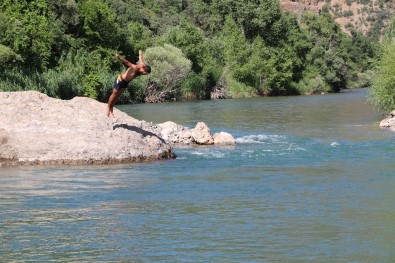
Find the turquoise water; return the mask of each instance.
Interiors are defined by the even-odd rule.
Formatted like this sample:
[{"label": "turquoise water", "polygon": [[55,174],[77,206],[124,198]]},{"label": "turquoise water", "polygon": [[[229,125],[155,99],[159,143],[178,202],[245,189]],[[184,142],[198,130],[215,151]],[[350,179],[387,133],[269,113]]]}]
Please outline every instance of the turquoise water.
[{"label": "turquoise water", "polygon": [[199,121],[204,121],[213,132],[226,131],[232,133],[237,141],[236,146],[224,147],[210,146],[174,148],[178,159],[150,163],[104,166],[24,167],[0,169],[0,262],[395,262],[395,151],[394,134],[378,127],[379,121],[383,118],[366,103],[366,90],[360,89],[332,95],[303,97],[269,98],[149,104],[118,106],[136,118],[157,123],[171,120],[191,128]]}]

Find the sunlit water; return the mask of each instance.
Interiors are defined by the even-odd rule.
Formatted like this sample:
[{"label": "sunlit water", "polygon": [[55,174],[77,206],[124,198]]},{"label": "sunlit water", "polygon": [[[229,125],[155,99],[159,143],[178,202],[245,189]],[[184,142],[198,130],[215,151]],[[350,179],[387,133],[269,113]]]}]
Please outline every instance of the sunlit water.
[{"label": "sunlit water", "polygon": [[199,121],[204,121],[213,132],[228,131],[238,140],[236,146],[228,147],[207,146],[174,148],[178,159],[151,163],[105,166],[0,168],[0,262],[395,262],[395,135],[378,127],[379,121],[383,118],[366,103],[366,90],[352,90],[340,94],[320,96],[203,101],[118,106],[136,118],[157,123],[171,120],[191,128]]}]

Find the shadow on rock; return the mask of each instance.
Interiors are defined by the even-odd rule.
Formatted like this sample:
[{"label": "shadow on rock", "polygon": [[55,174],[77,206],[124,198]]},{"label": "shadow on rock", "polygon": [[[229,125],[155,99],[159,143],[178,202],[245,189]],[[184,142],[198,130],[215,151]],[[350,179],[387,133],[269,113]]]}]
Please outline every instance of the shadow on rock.
[{"label": "shadow on rock", "polygon": [[130,125],[126,124],[117,124],[113,126],[113,130],[120,128],[126,129],[130,131],[133,131],[139,133],[143,135],[143,137],[149,136],[153,136],[159,139],[162,143],[166,143],[166,141],[162,138],[160,137],[156,134],[142,129],[135,126]]}]

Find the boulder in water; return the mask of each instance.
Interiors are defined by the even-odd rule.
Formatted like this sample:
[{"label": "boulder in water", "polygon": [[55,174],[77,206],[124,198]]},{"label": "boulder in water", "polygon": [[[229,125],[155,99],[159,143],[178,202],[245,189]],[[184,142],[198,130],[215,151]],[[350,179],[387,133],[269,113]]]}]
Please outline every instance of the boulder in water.
[{"label": "boulder in water", "polygon": [[214,144],[221,145],[235,145],[236,143],[236,142],[233,136],[230,134],[226,132],[221,132],[219,133],[215,133],[213,136]]},{"label": "boulder in water", "polygon": [[387,128],[391,130],[391,131],[395,131],[395,110],[389,114],[389,116],[380,122],[380,127]]}]

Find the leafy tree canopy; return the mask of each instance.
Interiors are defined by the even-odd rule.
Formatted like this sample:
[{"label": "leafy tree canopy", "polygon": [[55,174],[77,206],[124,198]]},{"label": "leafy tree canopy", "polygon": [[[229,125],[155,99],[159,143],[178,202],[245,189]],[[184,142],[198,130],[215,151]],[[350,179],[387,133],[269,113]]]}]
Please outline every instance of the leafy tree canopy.
[{"label": "leafy tree canopy", "polygon": [[[121,53],[133,63],[137,62],[138,50],[142,49],[158,56],[153,57],[151,83],[138,79],[132,82],[131,88],[121,101],[144,101],[148,95],[147,89],[153,85],[160,90],[170,81],[163,75],[155,75],[166,71],[172,79],[180,74],[170,74],[163,66],[164,61],[174,61],[168,66],[173,69],[175,61],[186,67],[187,72],[177,69],[178,73],[183,72],[181,82],[175,81],[173,92],[159,100],[190,98],[210,99],[213,89],[221,88],[221,93],[230,96],[239,96],[238,92],[257,96],[301,94],[323,92],[337,92],[341,89],[358,85],[360,76],[367,83],[377,55],[377,42],[353,30],[349,36],[342,32],[340,27],[328,13],[324,12],[320,14],[306,13],[299,17],[281,10],[278,0],[123,0],[3,0],[0,4],[0,66],[4,72],[0,77],[0,90],[36,89],[61,98],[68,98],[83,95],[105,101],[112,88],[113,77],[124,69],[114,58],[114,53]],[[386,38],[393,38],[394,21],[388,27]],[[166,52],[167,60],[161,61],[158,52]],[[190,62],[190,67],[185,62],[181,57]]]}]

